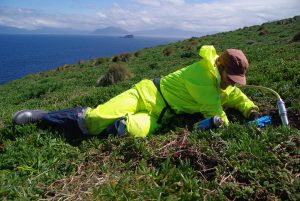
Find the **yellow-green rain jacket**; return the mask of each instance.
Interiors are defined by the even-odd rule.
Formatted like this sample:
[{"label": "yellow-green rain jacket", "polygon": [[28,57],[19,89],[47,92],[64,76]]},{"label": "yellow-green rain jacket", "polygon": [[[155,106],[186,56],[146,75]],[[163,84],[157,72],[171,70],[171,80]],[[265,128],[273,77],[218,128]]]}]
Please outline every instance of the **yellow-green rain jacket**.
[{"label": "yellow-green rain jacket", "polygon": [[181,112],[190,113],[201,112],[205,118],[216,116],[221,116],[225,123],[228,124],[228,120],[226,115],[222,108],[222,106],[234,108],[242,112],[245,117],[248,117],[250,110],[254,109],[258,110],[258,108],[238,87],[230,86],[223,90],[220,87],[221,78],[218,70],[215,64],[215,61],[218,57],[215,48],[212,46],[202,46],[199,52],[199,54],[202,59],[198,62],[177,71],[166,76],[161,79],[161,90],[164,97],[171,107],[177,113],[183,113]]},{"label": "yellow-green rain jacket", "polygon": [[[162,78],[160,84],[162,94],[170,106],[177,114],[182,113],[195,113],[199,112],[203,114],[205,118],[216,116],[221,116],[225,123],[228,124],[228,120],[221,106],[226,106],[238,109],[247,118],[251,109],[258,109],[256,105],[245,96],[238,88],[230,86],[225,90],[220,90],[220,75],[215,65],[215,61],[218,56],[213,46],[203,46],[200,50],[199,54],[202,59],[198,62],[170,74]],[[113,123],[115,119],[122,117],[126,117],[127,132],[131,135],[137,137],[144,137],[153,132],[162,125],[156,122],[163,109],[166,105],[161,95],[151,80],[142,80],[130,89],[93,109],[89,107],[84,116],[85,126],[90,134],[100,134],[105,128]],[[163,122],[173,114],[169,111],[164,115]]]}]

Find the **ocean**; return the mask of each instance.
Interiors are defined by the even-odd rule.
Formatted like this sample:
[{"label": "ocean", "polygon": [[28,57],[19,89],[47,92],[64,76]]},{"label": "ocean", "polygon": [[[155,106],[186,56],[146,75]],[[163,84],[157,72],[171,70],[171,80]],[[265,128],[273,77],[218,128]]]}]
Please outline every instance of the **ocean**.
[{"label": "ocean", "polygon": [[3,84],[9,81],[17,79],[29,74],[40,72],[56,68],[65,64],[74,64],[81,60],[87,60],[98,57],[110,57],[121,53],[132,52],[142,49],[170,43],[180,40],[175,38],[150,38],[144,37],[124,38],[108,36],[86,35],[0,35],[0,84]]}]

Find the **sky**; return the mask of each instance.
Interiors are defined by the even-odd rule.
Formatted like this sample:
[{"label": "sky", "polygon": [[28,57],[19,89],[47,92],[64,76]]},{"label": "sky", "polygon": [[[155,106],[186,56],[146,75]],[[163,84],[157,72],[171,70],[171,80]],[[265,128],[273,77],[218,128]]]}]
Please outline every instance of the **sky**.
[{"label": "sky", "polygon": [[90,31],[100,28],[111,26],[122,28],[131,31],[149,30],[160,28],[174,28],[187,31],[204,32],[220,32],[233,30],[247,26],[258,25],[267,22],[293,17],[300,14],[300,0],[114,0],[12,0],[0,0],[0,25],[10,26],[19,28],[23,28],[31,30],[45,27],[58,28],[69,28]]}]

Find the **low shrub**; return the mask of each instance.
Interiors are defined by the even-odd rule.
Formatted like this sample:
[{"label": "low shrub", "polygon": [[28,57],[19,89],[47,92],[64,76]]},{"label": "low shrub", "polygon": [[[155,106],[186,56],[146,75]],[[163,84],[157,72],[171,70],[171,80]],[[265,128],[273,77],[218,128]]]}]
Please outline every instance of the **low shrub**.
[{"label": "low shrub", "polygon": [[85,61],[84,60],[80,60],[78,63],[79,65],[84,64],[85,64]]},{"label": "low shrub", "polygon": [[149,66],[150,69],[155,69],[159,68],[159,67],[158,63],[153,63],[149,64]]},{"label": "low shrub", "polygon": [[37,98],[41,98],[43,96],[47,94],[52,93],[57,90],[62,88],[63,87],[62,83],[59,82],[55,83],[51,83],[50,81],[48,82],[42,83],[38,83],[31,87],[28,87],[26,91],[25,89],[24,92],[19,94],[17,102],[18,101],[24,101]]},{"label": "low shrub", "polygon": [[262,25],[263,26],[261,26],[256,30],[258,31],[258,35],[261,35],[259,36],[264,35],[265,35],[269,33],[269,32],[266,27]]},{"label": "low shrub", "polygon": [[129,69],[127,64],[121,63],[115,63],[110,65],[108,71],[103,75],[96,81],[96,86],[105,86],[112,85],[129,78],[133,76],[132,75]]},{"label": "low shrub", "polygon": [[255,43],[255,41],[253,40],[248,40],[244,42],[248,45],[251,45]]},{"label": "low shrub", "polygon": [[93,59],[92,60],[92,64],[96,66],[99,65],[109,62],[109,58],[95,58]]},{"label": "low shrub", "polygon": [[172,47],[166,47],[163,51],[163,55],[165,56],[169,56],[174,53],[174,48]]},{"label": "low shrub", "polygon": [[[4,128],[4,123],[2,119],[0,119],[0,129]],[[2,152],[1,147],[1,143],[0,146],[0,154]]]},{"label": "low shrub", "polygon": [[134,53],[135,58],[136,57],[139,57],[141,53],[139,52],[141,51],[138,51]]},{"label": "low shrub", "polygon": [[122,54],[115,56],[112,58],[112,62],[128,62],[130,58],[132,58],[134,55],[131,53],[126,53]]},{"label": "low shrub", "polygon": [[57,68],[56,71],[64,71],[68,68],[72,67],[72,65],[66,64],[64,64],[64,65]]},{"label": "low shrub", "polygon": [[180,56],[182,58],[189,58],[193,56],[194,54],[194,52],[192,51],[187,51],[183,52]]},{"label": "low shrub", "polygon": [[279,25],[283,25],[292,23],[297,20],[294,18],[290,18],[288,19],[280,20],[276,23]]},{"label": "low shrub", "polygon": [[293,42],[297,42],[300,41],[300,31],[298,32],[294,35],[294,36],[292,40]]},{"label": "low shrub", "polygon": [[193,50],[198,46],[199,42],[196,38],[192,38],[188,40],[190,41],[185,45],[184,49],[189,50],[187,51],[192,51]]}]

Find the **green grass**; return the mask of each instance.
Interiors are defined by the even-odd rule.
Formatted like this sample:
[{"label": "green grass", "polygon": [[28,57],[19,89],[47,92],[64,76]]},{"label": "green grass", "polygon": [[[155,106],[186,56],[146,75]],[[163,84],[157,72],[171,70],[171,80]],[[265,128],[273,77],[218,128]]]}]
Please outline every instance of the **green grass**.
[{"label": "green grass", "polygon": [[[45,199],[62,200],[66,199],[73,200],[79,199],[88,200],[300,200],[300,182],[299,178],[300,160],[300,100],[300,43],[291,39],[300,31],[300,16],[277,22],[266,23],[260,26],[247,27],[226,33],[220,33],[199,38],[193,38],[166,45],[143,49],[133,53],[118,55],[108,58],[98,58],[78,64],[63,66],[51,71],[30,75],[0,86],[0,197],[4,200],[32,200]],[[250,65],[247,78],[249,84],[261,85],[272,88],[280,94],[286,104],[291,128],[281,127],[276,108],[276,97],[251,89],[242,89],[260,107],[263,114],[271,115],[274,125],[259,130],[252,126],[248,127],[239,125],[244,121],[235,111],[228,110],[228,116],[234,123],[227,128],[210,131],[194,132],[191,126],[201,118],[197,115],[182,115],[173,119],[172,124],[157,133],[142,139],[109,137],[104,139],[96,138],[82,138],[48,130],[41,130],[34,125],[12,127],[11,117],[15,112],[24,108],[54,110],[79,106],[95,107],[130,87],[141,79],[162,76],[197,61],[199,47],[208,44],[213,44],[219,53],[228,48],[238,48],[243,50],[249,59]],[[110,65],[119,61],[125,62],[134,76],[110,87],[96,87],[96,80],[107,71]],[[259,33],[264,29],[264,34]]]}]

